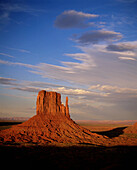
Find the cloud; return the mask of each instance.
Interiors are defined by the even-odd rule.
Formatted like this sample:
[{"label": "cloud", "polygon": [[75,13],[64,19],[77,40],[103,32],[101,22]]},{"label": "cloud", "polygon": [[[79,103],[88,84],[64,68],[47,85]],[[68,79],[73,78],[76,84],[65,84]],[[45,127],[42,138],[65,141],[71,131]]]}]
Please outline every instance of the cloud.
[{"label": "cloud", "polygon": [[120,52],[131,51],[135,51],[133,50],[137,49],[137,44],[125,43],[120,43],[118,44],[112,44],[107,46],[106,49],[110,51],[116,51]]},{"label": "cloud", "polygon": [[54,87],[58,88],[56,87],[62,87],[62,85],[61,85],[50,83],[38,81],[25,81],[25,84],[29,85],[27,86],[32,86],[42,88],[56,88]]},{"label": "cloud", "polygon": [[136,56],[136,52],[132,51],[120,51],[122,52],[118,51],[114,51],[106,50],[106,46],[103,50],[102,48],[102,52],[104,52],[110,54],[115,54],[113,55],[118,56],[131,57],[135,57]]},{"label": "cloud", "polygon": [[137,88],[128,88],[115,86],[109,85],[102,85],[98,84],[97,85],[89,86],[91,87],[88,89],[94,90],[99,90],[99,91],[111,94],[111,93],[128,94],[135,95],[137,98]]},{"label": "cloud", "polygon": [[131,57],[119,57],[120,60],[129,60],[136,61],[136,59]]},{"label": "cloud", "polygon": [[[16,62],[12,62],[3,60],[0,60],[0,64],[3,64],[11,66],[13,65],[18,66],[29,68],[32,70],[29,70],[29,72],[40,75],[45,78],[45,77],[54,79],[59,80],[67,80],[64,75],[65,74],[72,74],[73,72],[71,68],[63,66],[59,66],[45,63],[40,63],[36,65],[29,64]],[[62,74],[63,72],[64,74]]]},{"label": "cloud", "polygon": [[0,60],[0,64],[11,65],[22,66],[30,68],[37,68],[39,66],[35,66],[30,64],[21,63],[17,62],[13,62],[2,60]]},{"label": "cloud", "polygon": [[99,118],[100,119],[128,119],[134,118],[136,114],[137,107],[136,103],[137,99],[137,88],[128,88],[115,86],[109,85],[104,85],[98,84],[96,85],[92,85],[90,88],[90,90],[97,92],[99,93],[97,94],[107,94],[105,95],[95,96],[91,94],[89,95],[84,95],[84,97],[82,98],[78,98],[72,102],[71,107],[72,114],[73,112],[75,117],[79,116],[84,118],[84,114],[86,113],[86,117],[88,117],[91,119],[95,118],[95,119]]},{"label": "cloud", "polygon": [[[108,95],[108,93],[92,91],[93,90],[88,90],[80,88],[76,88],[67,86],[60,85],[44,82],[26,81],[20,80],[20,82],[17,82],[17,80],[16,79],[0,77],[0,84],[4,85],[8,85],[12,87],[8,88],[8,89],[24,91],[29,92],[38,93],[39,91],[45,89],[43,90],[52,91],[56,91],[65,95],[70,95],[75,97],[76,96],[89,96],[87,95],[96,96],[104,96],[104,97]],[[14,83],[15,81],[18,83]]]},{"label": "cloud", "polygon": [[33,15],[33,13],[38,12],[44,12],[44,10],[40,9],[36,9],[32,8],[29,6],[21,4],[13,3],[1,3],[0,5],[1,11],[2,9],[5,13],[6,10],[7,13],[16,12],[23,12],[28,13]]},{"label": "cloud", "polygon": [[32,53],[28,50],[24,49],[20,49],[8,47],[4,47],[7,49],[18,51],[22,53],[26,53],[30,54]]},{"label": "cloud", "polygon": [[0,55],[5,56],[12,58],[13,58],[15,57],[6,53],[0,53]]},{"label": "cloud", "polygon": [[97,92],[89,90],[86,90],[81,88],[77,88],[63,87],[59,87],[53,90],[60,92],[58,93],[61,93],[65,95],[70,95],[75,97],[76,95],[81,97],[84,96],[84,97],[87,96],[104,96],[104,97],[108,95],[108,93]]},{"label": "cloud", "polygon": [[115,56],[116,56],[121,60],[129,60],[136,61],[137,53],[137,41],[132,41],[130,42],[125,42],[113,44],[107,46],[101,51],[107,52],[105,53],[115,54]]},{"label": "cloud", "polygon": [[17,80],[12,78],[8,78],[0,77],[0,84],[5,85],[18,85],[15,83]]},{"label": "cloud", "polygon": [[[59,83],[64,84],[67,82],[70,85],[71,84],[78,86],[82,84],[82,85],[87,86],[86,87],[96,83],[103,84],[104,84],[104,82],[108,84],[113,84],[131,86],[136,83],[137,83],[137,74],[136,76],[137,68],[137,64],[135,60],[133,60],[137,55],[135,50],[134,55],[131,56],[126,54],[128,52],[120,52],[110,51],[106,50],[106,45],[100,44],[91,44],[93,45],[85,46],[77,46],[78,49],[81,50],[81,53],[64,54],[64,55],[72,58],[71,61],[60,61],[60,65],[56,65],[45,63],[39,63],[35,65],[25,63],[13,62],[2,60],[0,60],[0,63],[3,64],[11,66],[18,66],[17,70],[22,68],[20,67],[26,67],[28,72],[39,75],[43,78],[47,78],[51,80],[51,79]],[[127,61],[128,62],[123,62],[125,58],[118,58],[121,57],[129,57]],[[130,61],[130,60],[132,60],[132,66]],[[64,56],[64,60],[66,59]],[[72,59],[74,60],[72,63]]]},{"label": "cloud", "polygon": [[41,90],[43,90],[35,87],[12,87],[8,89],[17,90],[29,92],[37,93]]},{"label": "cloud", "polygon": [[11,78],[0,77],[0,84],[5,85],[11,86],[11,87],[7,89],[17,90],[30,92],[34,92],[36,93],[44,88],[44,89],[49,90],[55,89],[60,87],[64,87],[61,85],[59,85],[45,82],[35,81],[26,81],[22,80],[18,81],[18,80]]},{"label": "cloud", "polygon": [[86,13],[80,12],[73,10],[67,10],[69,11],[65,11],[58,16],[56,18],[55,23],[54,23],[56,27],[65,29],[72,28],[84,28],[94,25],[94,23],[92,22],[87,22],[87,20],[91,18],[95,18],[99,16],[100,15]]},{"label": "cloud", "polygon": [[[28,99],[31,101],[33,100],[34,102],[34,96],[31,95],[39,92],[37,91],[44,90],[42,89],[49,91],[55,91],[60,93],[63,95],[68,95],[70,98],[69,103],[71,106],[71,115],[75,117],[76,116],[78,112],[79,117],[84,113],[82,110],[82,108],[87,108],[86,113],[90,115],[89,116],[94,114],[97,115],[94,113],[92,113],[97,107],[97,105],[95,106],[94,102],[86,100],[91,97],[92,98],[98,97],[100,96],[105,97],[107,96],[107,92],[106,94],[103,92],[100,93],[89,90],[84,89],[80,88],[64,87],[66,86],[56,85],[51,83],[41,82],[25,81],[21,80],[17,85],[13,87],[13,85],[6,81],[6,84],[4,81],[4,85],[9,84],[7,85],[11,85],[11,87],[5,88],[3,89],[6,90],[5,93],[1,94],[0,95],[3,95],[9,97],[9,96],[16,99],[13,100],[21,100],[22,103],[22,99]],[[17,92],[13,94],[17,94],[19,95],[17,95],[7,94],[7,90],[17,90],[21,92],[19,94]],[[3,80],[7,80],[11,81],[15,79],[7,78],[3,78]],[[79,107],[78,103],[80,103],[81,102],[81,108],[79,111]],[[83,98],[85,102],[86,101],[86,104],[84,101],[82,104],[82,100]],[[90,111],[88,110],[89,108],[93,110]],[[24,93],[25,91],[27,93]],[[36,99],[36,94],[35,97]],[[21,93],[22,91],[23,93]],[[75,101],[75,105],[74,103]],[[91,107],[90,105],[91,103]],[[76,111],[77,109],[77,113]],[[63,99],[63,96],[62,97]],[[95,107],[92,107],[93,106]]]},{"label": "cloud", "polygon": [[107,105],[112,104],[114,105],[110,105],[110,107],[107,107],[106,109],[105,104],[102,108],[102,114],[104,114],[104,117],[106,113],[108,113],[107,117],[111,117],[116,116],[120,119],[122,119],[126,117],[130,119],[131,119],[132,116],[133,118],[136,116],[137,104],[136,106],[137,96],[137,86],[133,87],[135,88],[129,87],[123,87],[112,85],[106,85],[96,84],[98,85],[91,86],[90,89],[93,90],[101,92],[109,93],[109,95],[108,96],[104,98],[100,96],[100,97],[95,99],[96,102],[102,102],[107,104],[107,103],[109,104]]},{"label": "cloud", "polygon": [[[18,98],[30,99],[30,101],[34,100],[34,94],[36,98],[36,93],[41,90],[54,91],[61,93],[63,95],[68,95],[70,98],[69,102],[71,115],[77,119],[81,118],[83,119],[87,118],[92,119],[123,119],[124,114],[124,118],[131,117],[129,118],[134,117],[135,112],[137,108],[136,102],[137,100],[137,86],[136,88],[132,88],[122,87],[111,85],[103,85],[99,84],[90,86],[89,89],[68,87],[45,82],[36,81],[24,81],[22,80],[17,82],[15,86],[11,83],[18,80],[10,78],[0,78],[1,81],[3,85],[11,85],[11,87],[5,88],[4,90],[6,89],[6,95],[10,96],[10,94],[7,94],[7,89],[10,90],[16,90],[21,91],[24,93],[19,93],[19,95],[15,96],[16,95],[11,95],[11,96],[16,98],[18,97],[17,101],[21,100]],[[24,94],[21,97],[20,94]],[[5,95],[5,93],[3,94],[0,95]],[[119,112],[121,113],[119,116]],[[128,116],[129,114],[130,112],[130,116]]]},{"label": "cloud", "polygon": [[[70,57],[71,57],[77,61],[73,62],[69,62],[61,61],[61,66],[50,64],[44,63],[40,63],[36,65],[26,64],[27,63],[10,62],[11,61],[0,60],[0,63],[3,64],[11,66],[13,65],[18,66],[27,67],[25,68],[30,68],[29,72],[40,75],[45,78],[51,78],[57,80],[69,82],[73,82],[77,79],[77,80],[81,81],[81,74],[82,74],[88,70],[90,71],[93,67],[96,67],[96,65],[92,57],[92,56],[89,55],[85,53],[75,53],[73,54],[63,54]],[[77,73],[77,78],[73,78]]]},{"label": "cloud", "polygon": [[79,62],[74,61],[76,62],[62,62],[64,65],[72,69],[73,73],[78,70],[80,71],[89,70],[92,68],[90,67],[96,67],[96,65],[92,57],[89,55],[85,53],[74,53],[72,54],[63,54],[66,56],[72,57],[74,59],[78,61]]},{"label": "cloud", "polygon": [[12,14],[21,12],[26,13],[30,15],[36,16],[37,15],[39,14],[37,13],[45,12],[44,10],[40,9],[35,9],[27,5],[22,4],[18,3],[13,3],[13,2],[11,3],[0,3],[0,11],[1,9],[0,18],[0,23],[3,25],[9,23],[10,21],[14,21],[14,23],[18,23],[18,21],[16,21],[12,18]]},{"label": "cloud", "polygon": [[98,30],[94,31],[89,31],[85,33],[84,33],[79,37],[72,40],[74,40],[79,43],[82,44],[86,45],[89,44],[96,44],[100,42],[108,41],[112,42],[110,41],[117,41],[121,39],[122,37],[121,33],[112,31],[101,30]]}]

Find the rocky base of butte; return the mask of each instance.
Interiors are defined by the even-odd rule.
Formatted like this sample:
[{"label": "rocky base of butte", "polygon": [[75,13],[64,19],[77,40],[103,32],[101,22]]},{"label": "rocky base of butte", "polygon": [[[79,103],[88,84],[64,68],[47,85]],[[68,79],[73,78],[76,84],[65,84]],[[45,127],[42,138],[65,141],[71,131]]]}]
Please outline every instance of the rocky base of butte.
[{"label": "rocky base of butte", "polygon": [[[32,143],[39,144],[54,143],[52,144],[61,143],[69,143],[73,144],[80,143],[86,143],[100,145],[111,145],[109,146],[116,145],[137,145],[137,139],[132,140],[126,137],[116,137],[112,139],[111,139],[106,136],[99,135],[95,133],[93,133],[89,130],[82,127],[77,124],[70,118],[68,102],[68,97],[66,97],[66,105],[64,106],[61,102],[61,96],[59,93],[53,92],[47,92],[43,90],[38,93],[36,105],[37,105],[36,112],[37,114],[24,123],[18,125],[12,126],[12,128],[0,131],[0,142],[3,143]],[[131,131],[132,130],[131,126],[130,129],[126,129]],[[137,129],[137,126],[135,126],[134,129]]]}]

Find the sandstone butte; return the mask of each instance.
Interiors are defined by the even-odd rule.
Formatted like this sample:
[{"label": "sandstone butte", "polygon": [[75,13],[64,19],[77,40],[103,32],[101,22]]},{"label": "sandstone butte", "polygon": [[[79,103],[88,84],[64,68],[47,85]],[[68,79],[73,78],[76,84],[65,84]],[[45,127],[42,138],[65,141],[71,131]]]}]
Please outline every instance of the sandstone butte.
[{"label": "sandstone butte", "polygon": [[48,92],[43,90],[38,93],[36,104],[37,106],[36,111],[36,115],[31,118],[27,121],[21,124],[12,126],[10,129],[7,129],[0,131],[0,141],[2,144],[5,143],[23,143],[44,144],[50,143],[55,144],[59,143],[72,144],[76,144],[78,143],[83,144],[85,143],[99,145],[108,145],[106,146],[113,145],[137,145],[137,139],[132,140],[128,138],[124,137],[118,138],[118,137],[111,139],[106,136],[99,135],[95,133],[93,133],[89,130],[76,124],[70,117],[69,110],[68,101],[68,97],[66,97],[66,102],[65,107],[61,102],[61,96],[59,93],[55,92]]}]

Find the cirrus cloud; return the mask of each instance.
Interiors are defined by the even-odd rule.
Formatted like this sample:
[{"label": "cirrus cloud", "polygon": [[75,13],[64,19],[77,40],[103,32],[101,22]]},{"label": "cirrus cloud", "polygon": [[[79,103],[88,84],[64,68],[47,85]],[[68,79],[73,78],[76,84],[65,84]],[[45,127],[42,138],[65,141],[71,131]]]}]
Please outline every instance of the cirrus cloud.
[{"label": "cirrus cloud", "polygon": [[13,58],[15,57],[6,53],[0,53],[0,55],[12,58]]},{"label": "cirrus cloud", "polygon": [[16,85],[16,82],[15,84],[16,80],[17,79],[10,78],[0,77],[0,84],[5,85]]}]

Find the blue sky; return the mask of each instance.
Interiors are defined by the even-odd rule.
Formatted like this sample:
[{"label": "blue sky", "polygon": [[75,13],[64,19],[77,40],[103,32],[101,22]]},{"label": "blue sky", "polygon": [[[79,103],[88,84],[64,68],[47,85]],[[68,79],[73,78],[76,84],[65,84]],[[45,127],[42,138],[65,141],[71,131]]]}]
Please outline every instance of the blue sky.
[{"label": "blue sky", "polygon": [[137,11],[136,13],[137,4],[137,0],[86,0],[38,0],[29,1],[21,0],[14,0],[10,1],[4,0],[0,2],[0,70],[1,74],[0,81],[0,100],[1,106],[0,117],[30,117],[35,115],[35,108],[36,98],[38,91],[44,89],[50,91],[56,91],[62,94],[62,99],[64,103],[65,96],[69,95],[69,103],[72,118],[76,119],[107,120],[118,120],[137,119],[137,41]]}]

